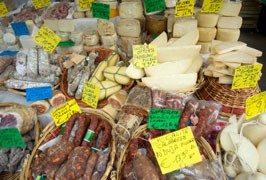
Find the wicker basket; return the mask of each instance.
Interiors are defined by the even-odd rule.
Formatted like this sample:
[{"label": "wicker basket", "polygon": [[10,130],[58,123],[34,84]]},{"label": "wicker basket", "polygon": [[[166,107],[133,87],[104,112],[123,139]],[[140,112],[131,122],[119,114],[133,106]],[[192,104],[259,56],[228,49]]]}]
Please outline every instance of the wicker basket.
[{"label": "wicker basket", "polygon": [[260,89],[258,85],[254,88],[243,89],[237,90],[232,90],[231,87],[232,86],[219,84],[216,78],[207,77],[204,84],[201,89],[200,89],[195,93],[198,98],[211,101],[215,101],[221,104],[222,108],[220,114],[224,119],[229,119],[227,118],[234,114],[239,115],[245,113],[245,108],[246,100],[247,98],[256,94],[260,92]]},{"label": "wicker basket", "polygon": [[[60,134],[55,132],[60,132],[61,127],[56,127],[53,121],[46,126],[46,127],[42,132],[41,137],[37,144],[34,148],[31,155],[28,160],[26,164],[23,168],[23,177],[20,178],[24,180],[29,179],[31,176],[31,165],[34,158],[40,151],[38,149],[41,145],[49,141],[47,138],[49,137],[50,139],[56,137]],[[109,160],[104,174],[103,175],[101,179],[103,180],[107,179],[111,171],[112,170],[116,152],[115,143],[116,145],[116,140],[114,136],[113,135],[111,142],[111,152],[109,156]],[[112,118],[105,113],[100,110],[96,109],[88,108],[81,108],[81,112],[89,114],[94,114],[101,118],[101,120],[103,120],[109,123],[112,128],[113,128],[115,123],[114,122]]]}]

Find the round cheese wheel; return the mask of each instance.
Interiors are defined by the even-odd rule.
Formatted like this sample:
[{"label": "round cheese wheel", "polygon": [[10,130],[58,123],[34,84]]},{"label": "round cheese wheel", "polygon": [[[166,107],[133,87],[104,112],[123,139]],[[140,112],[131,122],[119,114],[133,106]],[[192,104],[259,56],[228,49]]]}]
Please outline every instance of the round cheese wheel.
[{"label": "round cheese wheel", "polygon": [[201,27],[215,27],[217,23],[219,15],[218,14],[210,13],[203,13],[199,11],[198,13],[197,11],[196,17],[198,21],[198,26]]},{"label": "round cheese wheel", "polygon": [[212,41],[215,37],[216,35],[216,31],[217,31],[215,27],[211,28],[206,28],[200,27],[198,28],[199,32],[199,41],[204,42],[208,42]]},{"label": "round cheese wheel", "polygon": [[83,35],[83,41],[86,46],[93,46],[99,43],[99,36],[97,32],[98,31],[93,30],[91,31],[85,32]]},{"label": "round cheese wheel", "polygon": [[218,28],[217,31],[216,38],[217,40],[226,41],[238,41],[238,40],[240,36],[240,30],[238,29],[226,29]]},{"label": "round cheese wheel", "polygon": [[165,31],[166,31],[167,22],[167,18],[161,15],[150,15],[152,16],[147,16],[146,19],[146,29],[148,33],[149,34],[159,34]]},{"label": "round cheese wheel", "polygon": [[13,33],[8,33],[10,32],[6,33],[3,35],[3,39],[6,44],[12,46],[13,44],[14,46],[17,40],[16,37]]}]

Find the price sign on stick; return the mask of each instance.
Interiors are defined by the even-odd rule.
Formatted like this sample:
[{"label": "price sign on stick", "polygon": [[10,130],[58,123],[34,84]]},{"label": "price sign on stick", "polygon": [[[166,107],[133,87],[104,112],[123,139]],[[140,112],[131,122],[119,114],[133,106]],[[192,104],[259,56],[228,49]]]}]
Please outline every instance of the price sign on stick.
[{"label": "price sign on stick", "polygon": [[10,128],[6,129],[0,129],[0,148],[5,148],[18,147],[22,148],[25,147],[25,144],[19,131],[17,128]]},{"label": "price sign on stick", "polygon": [[218,13],[220,12],[220,8],[222,7],[223,0],[204,0],[202,7],[201,12],[208,13]]},{"label": "price sign on stick", "polygon": [[141,68],[152,66],[158,64],[157,53],[157,46],[155,45],[133,45],[133,62],[136,67]]},{"label": "price sign on stick", "polygon": [[97,3],[92,3],[92,13],[94,18],[98,18],[105,19],[109,20],[110,18],[110,6],[109,4]]},{"label": "price sign on stick", "polygon": [[94,0],[81,0],[77,1],[79,2],[79,7],[82,9],[86,9],[91,7],[92,6],[92,2],[94,2]]},{"label": "price sign on stick", "polygon": [[55,109],[51,111],[51,114],[55,123],[56,126],[59,126],[64,123],[75,113],[81,113],[81,111],[75,99],[73,99]]},{"label": "price sign on stick", "polygon": [[4,2],[0,2],[0,16],[4,16],[9,14],[8,10]]},{"label": "price sign on stick", "polygon": [[47,99],[52,97],[52,90],[51,86],[44,86],[44,87],[28,88],[26,88],[26,100],[29,101],[35,101],[40,100]]},{"label": "price sign on stick", "polygon": [[50,29],[47,26],[43,25],[42,26],[34,37],[34,42],[35,42],[43,48],[49,53],[52,53],[61,40],[61,38],[57,35]]},{"label": "price sign on stick", "polygon": [[240,66],[235,69],[235,71],[232,85],[232,89],[239,89],[255,87],[256,86],[261,72],[262,66],[262,64],[253,64],[255,65],[250,65]]},{"label": "price sign on stick", "polygon": [[165,174],[170,172],[199,162],[203,160],[202,159],[197,145],[191,129],[192,128],[188,127],[177,131],[150,140],[151,145],[156,157],[158,163],[160,167],[162,174]]},{"label": "price sign on stick", "polygon": [[175,8],[175,17],[193,16],[194,10],[194,0],[181,0],[177,2]]},{"label": "price sign on stick", "polygon": [[96,86],[98,85],[93,84],[88,81],[85,81],[82,95],[82,101],[86,103],[90,106],[94,108],[97,108],[99,96],[100,94],[100,87]]},{"label": "price sign on stick", "polygon": [[260,114],[264,112],[266,112],[266,91],[263,92],[250,97],[246,100],[246,119],[249,119]]},{"label": "price sign on stick", "polygon": [[25,22],[17,22],[15,23],[11,23],[11,25],[14,31],[16,36],[26,35],[30,35],[28,28]]},{"label": "price sign on stick", "polygon": [[164,11],[165,9],[165,1],[163,0],[144,0],[144,2],[146,13],[150,13],[160,11]]},{"label": "price sign on stick", "polygon": [[50,5],[51,4],[50,0],[32,0],[33,5],[35,9],[39,9]]}]

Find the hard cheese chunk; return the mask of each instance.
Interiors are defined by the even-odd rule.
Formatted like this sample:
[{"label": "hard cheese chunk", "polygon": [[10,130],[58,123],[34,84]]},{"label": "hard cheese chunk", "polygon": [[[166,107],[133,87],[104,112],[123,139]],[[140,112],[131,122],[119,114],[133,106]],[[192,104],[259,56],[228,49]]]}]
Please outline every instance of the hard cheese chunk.
[{"label": "hard cheese chunk", "polygon": [[212,41],[215,37],[216,35],[216,31],[217,31],[215,27],[211,28],[206,28],[200,27],[198,28],[199,32],[199,41],[204,42],[208,42]]},{"label": "hard cheese chunk", "polygon": [[252,64],[256,62],[257,58],[254,56],[252,56],[243,52],[233,51],[231,52],[229,52],[224,54],[212,56],[212,57],[214,61],[231,62],[239,63]]},{"label": "hard cheese chunk", "polygon": [[223,41],[217,44],[218,45],[213,45],[212,49],[212,53],[215,54],[223,54],[231,51],[238,50],[242,48],[246,47],[246,44],[242,42],[238,41],[234,42],[231,42]]},{"label": "hard cheese chunk", "polygon": [[120,36],[133,37],[139,37],[139,36],[141,32],[141,26],[139,21],[135,19],[122,19],[118,22],[117,23],[117,32]]},{"label": "hard cheese chunk", "polygon": [[151,42],[150,45],[157,45],[157,47],[163,47],[167,45],[167,36],[166,32],[163,32]]},{"label": "hard cheese chunk", "polygon": [[119,14],[120,18],[131,18],[142,19],[143,17],[143,7],[141,2],[122,2],[121,4],[120,2],[119,9]]},{"label": "hard cheese chunk", "polygon": [[173,28],[173,37],[181,37],[187,33],[193,30],[197,29],[197,21],[196,19],[186,18],[178,18],[175,22]]},{"label": "hard cheese chunk", "polygon": [[222,6],[220,10],[219,14],[225,16],[238,16],[240,12],[242,6],[241,1],[237,2],[231,1],[223,1]]},{"label": "hard cheese chunk", "polygon": [[233,17],[220,16],[218,20],[217,27],[219,28],[234,29],[239,29],[241,27],[242,23],[242,17],[239,16]]},{"label": "hard cheese chunk", "polygon": [[174,39],[173,42],[169,43],[170,46],[178,46],[191,45],[195,45],[199,39],[199,33],[198,29],[195,29],[181,37],[182,38],[176,39]]},{"label": "hard cheese chunk", "polygon": [[185,73],[198,73],[201,68],[203,64],[203,59],[201,55],[200,54],[198,55],[192,60],[192,64],[187,70]]},{"label": "hard cheese chunk", "polygon": [[209,53],[211,49],[211,42],[202,42],[198,41],[197,45],[201,45],[200,53]]},{"label": "hard cheese chunk", "polygon": [[102,36],[111,35],[115,34],[115,30],[114,25],[113,23],[107,20],[102,19],[98,19],[97,24],[97,29],[98,33]]},{"label": "hard cheese chunk", "polygon": [[240,36],[240,30],[238,29],[226,29],[218,28],[217,31],[216,38],[217,40],[226,41],[238,41],[238,40]]},{"label": "hard cheese chunk", "polygon": [[215,27],[217,23],[219,15],[218,14],[210,13],[203,13],[199,11],[198,13],[197,11],[196,17],[198,21],[198,26],[201,27]]}]

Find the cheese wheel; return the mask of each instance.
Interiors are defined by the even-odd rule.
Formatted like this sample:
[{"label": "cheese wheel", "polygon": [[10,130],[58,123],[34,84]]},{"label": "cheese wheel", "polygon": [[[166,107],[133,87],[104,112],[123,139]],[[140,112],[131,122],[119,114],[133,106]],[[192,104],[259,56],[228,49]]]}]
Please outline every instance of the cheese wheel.
[{"label": "cheese wheel", "polygon": [[215,27],[211,28],[206,28],[200,27],[198,28],[199,32],[199,41],[204,42],[208,42],[212,41],[215,37],[216,35],[216,31],[217,31]]},{"label": "cheese wheel", "polygon": [[201,45],[201,48],[200,53],[210,53],[211,48],[211,44],[213,43],[209,42],[200,42],[200,40],[197,44],[197,45]]},{"label": "cheese wheel", "polygon": [[117,31],[118,35],[122,36],[131,37],[139,37],[141,32],[141,26],[139,21],[135,19],[121,19],[121,20],[117,22]]},{"label": "cheese wheel", "polygon": [[181,37],[187,33],[193,30],[197,29],[197,21],[196,19],[186,18],[178,18],[174,24],[173,29],[173,37]]},{"label": "cheese wheel", "polygon": [[159,34],[165,31],[166,29],[167,22],[167,18],[161,15],[152,15],[150,16],[146,16],[146,29],[149,35],[150,34]]},{"label": "cheese wheel", "polygon": [[17,41],[16,36],[12,33],[7,32],[7,34],[6,32],[3,36],[3,39],[6,44],[10,46],[15,45],[15,44]]},{"label": "cheese wheel", "polygon": [[219,28],[234,29],[239,29],[241,27],[242,23],[242,17],[239,16],[233,17],[220,16],[218,20],[217,27]]},{"label": "cheese wheel", "polygon": [[210,13],[203,13],[199,11],[198,13],[197,11],[196,17],[198,21],[198,26],[201,27],[215,27],[217,23],[219,15],[218,14]]},{"label": "cheese wheel", "polygon": [[132,57],[133,55],[133,50],[132,46],[135,45],[142,44],[142,40],[141,36],[137,36],[139,37],[119,37],[118,40],[117,44],[119,48],[129,56]]},{"label": "cheese wheel", "polygon": [[219,28],[217,29],[216,38],[217,40],[226,41],[238,41],[238,40],[240,36],[240,30],[238,29],[225,29]]},{"label": "cheese wheel", "polygon": [[115,34],[106,36],[101,36],[100,39],[101,37],[101,41],[103,45],[104,46],[111,46],[116,45],[117,40],[118,38],[116,32]]},{"label": "cheese wheel", "polygon": [[223,1],[222,6],[220,10],[219,14],[225,16],[238,16],[240,12],[242,5],[241,1],[235,2],[237,1]]},{"label": "cheese wheel", "polygon": [[116,31],[115,30],[114,24],[111,22],[107,20],[102,19],[98,19],[97,24],[97,30],[100,36],[112,35],[115,34]]},{"label": "cheese wheel", "polygon": [[129,18],[142,19],[143,17],[143,7],[141,2],[123,2],[119,4],[119,14],[120,18]]},{"label": "cheese wheel", "polygon": [[98,44],[99,42],[99,37],[97,31],[93,30],[91,31],[85,32],[83,35],[83,39],[84,45],[89,46],[93,46]]}]

